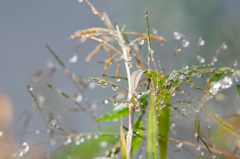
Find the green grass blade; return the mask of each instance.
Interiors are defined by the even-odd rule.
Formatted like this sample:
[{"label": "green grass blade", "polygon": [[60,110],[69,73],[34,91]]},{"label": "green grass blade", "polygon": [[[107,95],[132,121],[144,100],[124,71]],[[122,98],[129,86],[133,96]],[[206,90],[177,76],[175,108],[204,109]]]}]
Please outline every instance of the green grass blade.
[{"label": "green grass blade", "polygon": [[147,159],[157,159],[158,151],[156,144],[157,142],[157,133],[158,135],[157,128],[156,112],[155,107],[155,96],[153,91],[152,90],[150,98],[149,107],[147,118],[147,146],[146,151]]},{"label": "green grass blade", "polygon": [[[170,109],[166,108],[164,109],[163,107],[163,109],[158,115],[158,130],[159,134],[164,135],[162,136],[168,137],[166,138],[159,138],[160,153],[160,159],[167,159],[168,147],[168,142],[167,138],[168,138],[169,126]],[[165,98],[163,98],[164,103],[170,103],[170,97],[166,95]],[[168,90],[161,90],[165,93],[167,93]],[[162,97],[162,95],[158,95],[160,96],[161,99]],[[160,109],[160,106],[159,107]]]},{"label": "green grass blade", "polygon": [[237,91],[240,98],[240,85],[236,85]]},{"label": "green grass blade", "polygon": [[240,137],[240,133],[231,125],[229,124],[221,118],[219,117],[215,114],[205,107],[201,109],[202,111],[203,112],[209,117],[213,120],[220,126],[224,129],[237,137]]},{"label": "green grass blade", "polygon": [[108,111],[105,115],[101,116],[95,120],[97,122],[107,120],[111,120],[126,116],[129,114],[129,109],[126,105],[122,104],[119,104],[118,106],[113,109],[109,112]]}]

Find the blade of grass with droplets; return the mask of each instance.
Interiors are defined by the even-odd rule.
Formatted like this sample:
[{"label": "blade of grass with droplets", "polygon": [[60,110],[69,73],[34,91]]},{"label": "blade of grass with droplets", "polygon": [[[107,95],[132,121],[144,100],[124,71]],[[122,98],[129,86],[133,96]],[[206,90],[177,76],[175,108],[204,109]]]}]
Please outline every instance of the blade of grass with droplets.
[{"label": "blade of grass with droplets", "polygon": [[[124,117],[128,115],[129,113],[129,109],[125,104],[121,103],[119,105],[113,108],[113,109],[102,116],[96,119],[96,122],[108,120],[111,120],[120,118],[121,116]],[[149,93],[148,91],[144,93],[138,100],[139,100],[141,104],[140,103],[140,107],[144,109],[148,104],[148,103],[150,92]]]},{"label": "blade of grass with droplets", "polygon": [[35,96],[32,91],[33,88],[31,86],[27,85],[28,90],[36,105],[40,112],[42,112],[42,110],[38,102],[36,97]]},{"label": "blade of grass with droplets", "polygon": [[[142,130],[139,131],[137,131],[138,136],[137,134],[137,136],[133,136],[132,148],[132,152],[135,153],[137,150],[143,139],[139,136],[143,136],[143,134],[144,134]],[[143,127],[142,121],[141,120],[144,114],[144,112],[141,112],[141,113],[137,119],[135,121],[133,125],[133,129],[136,130],[140,127]]]},{"label": "blade of grass with droplets", "polygon": [[121,146],[121,159],[127,159],[126,144],[125,135],[123,130],[122,119],[121,117],[120,131],[121,144],[120,148]]},{"label": "blade of grass with droplets", "polygon": [[157,142],[157,133],[158,135],[157,128],[156,111],[155,98],[154,91],[152,91],[150,96],[149,107],[147,117],[147,144],[146,151],[147,159],[157,159],[158,151],[156,144]]},{"label": "blade of grass with droplets", "polygon": [[202,107],[201,110],[203,112],[209,117],[216,122],[216,123],[227,131],[231,133],[237,137],[240,137],[240,133],[234,129],[232,125],[229,124],[221,118],[219,117],[215,114],[205,107]]},{"label": "blade of grass with droplets", "polygon": [[[162,135],[166,137],[168,137],[169,127],[170,109],[166,108],[167,109],[163,109],[158,115],[158,132]],[[159,138],[158,142],[159,140],[160,159],[167,159],[168,147],[168,140],[164,138]],[[162,92],[164,94],[159,94],[158,97],[163,100],[164,103],[170,103],[170,97],[167,95],[166,94],[164,98],[163,95],[168,93],[168,91],[167,89],[163,89]],[[159,104],[158,110],[160,110],[160,106],[161,107]]]},{"label": "blade of grass with droplets", "polygon": [[[159,112],[157,120],[158,120],[158,132],[162,135],[166,137],[168,137],[169,127],[170,109],[168,108],[164,109],[163,108],[161,112]],[[150,74],[149,71],[147,71],[143,74],[148,78],[152,77],[155,86],[158,85],[158,88],[161,88],[161,87],[164,83],[164,79],[154,70],[150,70]],[[160,138],[158,139],[159,143],[160,159],[165,159],[167,158],[168,144],[168,140],[164,138]],[[162,88],[161,90],[159,94],[157,96],[157,101],[161,100],[159,99],[163,100],[163,103],[168,104],[170,104],[170,96],[168,95],[169,91],[168,89]],[[158,110],[162,109],[160,104],[157,104]],[[166,95],[165,96],[165,97],[162,96]]]}]

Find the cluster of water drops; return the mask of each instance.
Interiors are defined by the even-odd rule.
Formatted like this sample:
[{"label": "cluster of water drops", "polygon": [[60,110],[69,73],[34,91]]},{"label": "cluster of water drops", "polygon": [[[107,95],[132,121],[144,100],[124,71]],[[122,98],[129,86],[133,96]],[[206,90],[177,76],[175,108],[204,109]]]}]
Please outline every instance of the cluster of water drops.
[{"label": "cluster of water drops", "polygon": [[12,156],[12,158],[17,158],[22,157],[29,152],[30,147],[28,143],[26,142],[24,142],[21,147],[18,151],[13,153]]},{"label": "cluster of water drops", "polygon": [[225,76],[224,78],[216,82],[214,82],[209,90],[209,93],[213,94],[211,95],[216,95],[218,91],[229,88],[233,85],[233,81],[232,77]]},{"label": "cluster of water drops", "polygon": [[[89,80],[94,80],[96,85],[101,85],[102,88],[105,88],[109,83],[112,87],[113,91],[117,91],[118,90],[118,86],[115,84],[109,81],[99,78],[89,78]],[[121,80],[116,80],[119,81]]]}]

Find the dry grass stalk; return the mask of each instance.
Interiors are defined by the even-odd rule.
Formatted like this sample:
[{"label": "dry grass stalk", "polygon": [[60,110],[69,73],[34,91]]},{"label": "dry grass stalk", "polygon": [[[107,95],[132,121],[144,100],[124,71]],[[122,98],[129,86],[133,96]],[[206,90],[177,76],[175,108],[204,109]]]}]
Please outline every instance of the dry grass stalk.
[{"label": "dry grass stalk", "polygon": [[96,55],[99,51],[104,45],[104,43],[100,43],[100,44],[96,46],[96,47],[85,59],[86,62],[91,61],[89,60],[93,57],[92,56]]}]

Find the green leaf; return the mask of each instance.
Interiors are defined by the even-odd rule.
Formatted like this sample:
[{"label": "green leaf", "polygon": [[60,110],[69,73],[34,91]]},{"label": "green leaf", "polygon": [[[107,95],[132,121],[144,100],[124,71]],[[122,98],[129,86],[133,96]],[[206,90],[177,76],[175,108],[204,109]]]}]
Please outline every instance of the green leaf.
[{"label": "green leaf", "polygon": [[[132,151],[134,154],[137,150],[142,141],[142,138],[138,136],[133,136],[132,143]],[[142,121],[140,119],[140,122],[138,118],[134,123],[133,125],[133,129],[135,129],[135,130],[139,127],[143,127]],[[143,136],[143,131],[141,130],[139,130],[138,133],[140,136]]]},{"label": "green leaf", "polygon": [[240,85],[236,85],[237,91],[240,98]]},{"label": "green leaf", "polygon": [[[170,109],[165,107],[162,110],[158,115],[158,130],[159,134],[160,134],[166,138],[159,138],[160,154],[160,159],[167,159],[168,145],[168,140],[167,140],[169,129],[169,123],[170,113]],[[170,96],[166,95],[165,95],[164,99],[162,94],[160,94],[157,96],[161,99],[162,98],[165,104],[169,104],[170,102]],[[165,94],[169,93],[168,92],[168,90],[166,89],[162,89],[162,93]],[[161,109],[161,106],[160,104],[158,108],[159,109]]]},{"label": "green leaf", "polygon": [[156,144],[157,142],[157,134],[158,136],[157,127],[156,115],[155,104],[155,98],[154,91],[151,92],[149,108],[147,118],[147,146],[146,151],[147,159],[157,159],[158,151]]},{"label": "green leaf", "polygon": [[96,122],[107,120],[111,120],[126,116],[129,114],[129,108],[123,104],[122,103],[120,104],[109,112],[102,116],[97,119],[96,118]]}]

